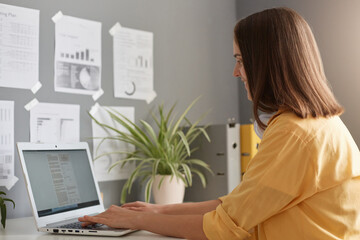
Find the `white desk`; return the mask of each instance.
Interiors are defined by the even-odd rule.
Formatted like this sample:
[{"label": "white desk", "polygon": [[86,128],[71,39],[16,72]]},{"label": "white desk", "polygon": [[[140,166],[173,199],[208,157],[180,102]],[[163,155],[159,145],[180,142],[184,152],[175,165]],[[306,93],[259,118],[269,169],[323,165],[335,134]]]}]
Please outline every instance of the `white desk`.
[{"label": "white desk", "polygon": [[85,240],[83,239],[92,240],[110,240],[114,239],[125,240],[151,240],[162,239],[173,240],[178,238],[167,237],[155,234],[145,231],[139,231],[120,237],[108,237],[90,236],[68,235],[49,234],[45,233],[37,232],[34,221],[32,217],[26,217],[28,218],[8,219],[6,222],[6,227],[4,230],[1,225],[0,234],[0,239],[3,240]]}]

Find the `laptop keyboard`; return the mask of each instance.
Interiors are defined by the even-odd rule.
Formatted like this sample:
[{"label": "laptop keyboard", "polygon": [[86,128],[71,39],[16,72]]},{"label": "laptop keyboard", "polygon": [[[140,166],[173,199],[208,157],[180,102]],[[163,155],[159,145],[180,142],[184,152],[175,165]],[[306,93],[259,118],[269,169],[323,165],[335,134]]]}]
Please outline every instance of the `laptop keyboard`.
[{"label": "laptop keyboard", "polygon": [[101,224],[89,225],[85,227],[83,227],[81,226],[81,222],[75,222],[73,223],[67,224],[59,226],[57,227],[59,228],[76,229],[91,229],[98,228],[104,225]]}]

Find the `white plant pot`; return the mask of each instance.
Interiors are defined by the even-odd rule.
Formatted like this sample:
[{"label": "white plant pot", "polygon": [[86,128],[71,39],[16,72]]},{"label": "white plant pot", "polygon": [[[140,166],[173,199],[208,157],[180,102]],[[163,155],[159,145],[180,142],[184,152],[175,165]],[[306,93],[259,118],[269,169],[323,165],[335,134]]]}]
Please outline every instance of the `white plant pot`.
[{"label": "white plant pot", "polygon": [[[155,203],[158,204],[169,204],[182,203],[184,198],[185,189],[185,185],[183,181],[182,180],[178,178],[178,180],[174,175],[171,179],[171,175],[156,175],[152,186],[152,190]],[[160,190],[158,186],[163,176],[165,178],[162,182]]]}]

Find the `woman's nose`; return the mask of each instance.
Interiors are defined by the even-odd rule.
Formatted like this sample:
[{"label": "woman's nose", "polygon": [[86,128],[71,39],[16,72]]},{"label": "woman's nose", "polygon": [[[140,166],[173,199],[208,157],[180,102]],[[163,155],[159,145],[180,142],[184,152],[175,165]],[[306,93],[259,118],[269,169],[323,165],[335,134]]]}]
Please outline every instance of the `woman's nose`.
[{"label": "woman's nose", "polygon": [[233,70],[233,76],[236,77],[240,77],[240,72],[236,66],[235,66]]}]

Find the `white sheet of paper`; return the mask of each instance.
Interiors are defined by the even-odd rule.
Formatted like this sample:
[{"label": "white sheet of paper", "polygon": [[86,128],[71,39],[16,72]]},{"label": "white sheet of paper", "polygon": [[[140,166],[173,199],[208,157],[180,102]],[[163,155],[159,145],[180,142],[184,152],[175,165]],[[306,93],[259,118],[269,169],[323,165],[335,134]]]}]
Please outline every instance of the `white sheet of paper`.
[{"label": "white sheet of paper", "polygon": [[8,190],[12,188],[14,184],[19,180],[14,174],[14,101],[0,101],[0,186],[5,186]]},{"label": "white sheet of paper", "polygon": [[25,8],[2,4],[0,4],[0,86],[5,87],[28,89],[31,89],[39,80],[39,10]]},{"label": "white sheet of paper", "polygon": [[[128,178],[135,168],[135,164],[126,164],[122,169],[119,164],[110,171],[108,171],[112,164],[126,156],[125,154],[112,154],[94,160],[94,170],[98,181],[108,181],[126,179]],[[97,148],[101,141],[101,139],[97,139],[94,137],[103,137],[115,135],[117,134],[111,131],[106,131],[92,120],[92,127],[94,140],[93,141],[93,153],[94,159],[98,156],[108,152],[114,152],[119,151],[126,152],[130,152],[134,151],[134,146],[128,144],[117,140],[107,140],[103,142],[96,153]],[[106,112],[104,108],[99,106],[93,116],[100,122],[106,124],[122,131],[127,132],[120,124],[111,119],[110,115]],[[111,108],[125,116],[133,122],[135,117],[135,111],[134,107],[105,107],[107,109]]]},{"label": "white sheet of paper", "polygon": [[154,96],[153,81],[154,77],[153,62],[153,33],[144,31],[121,27],[118,27],[113,33],[113,44],[114,66],[114,94],[116,98],[138,99],[147,100],[152,100]]},{"label": "white sheet of paper", "polygon": [[55,26],[55,72],[54,81],[55,91],[71,93],[92,95],[101,89],[101,24],[102,23],[68,16],[63,16],[55,22]]},{"label": "white sheet of paper", "polygon": [[80,105],[65,104],[43,103],[39,103],[30,110],[30,141],[33,142],[49,143],[60,142],[64,143],[79,142],[80,140],[80,126],[79,122],[80,110]]}]

